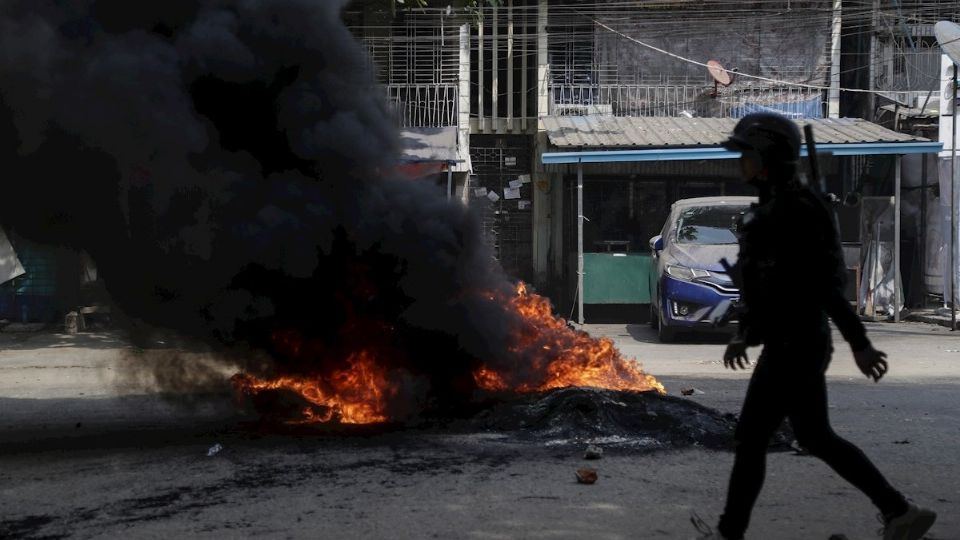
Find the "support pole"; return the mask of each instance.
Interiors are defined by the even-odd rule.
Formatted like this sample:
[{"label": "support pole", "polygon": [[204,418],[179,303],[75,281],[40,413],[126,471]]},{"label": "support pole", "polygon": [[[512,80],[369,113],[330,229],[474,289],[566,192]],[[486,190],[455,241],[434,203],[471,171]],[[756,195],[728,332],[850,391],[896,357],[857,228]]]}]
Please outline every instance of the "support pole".
[{"label": "support pole", "polygon": [[484,83],[484,73],[485,69],[484,54],[484,26],[483,11],[481,8],[478,23],[478,93],[477,97],[478,103],[478,126],[481,133],[485,131],[485,121],[484,98],[485,94]]},{"label": "support pole", "polygon": [[921,294],[922,302],[920,307],[926,307],[927,292],[926,287],[927,253],[927,210],[926,206],[927,202],[928,164],[928,155],[922,154],[921,170],[921,190],[920,213],[919,247]]},{"label": "support pole", "polygon": [[578,280],[577,291],[577,302],[578,324],[584,325],[583,305],[584,289],[584,262],[583,239],[583,166],[582,162],[578,162],[577,167],[577,233],[578,237],[577,244],[577,252],[578,256],[577,269]]},{"label": "support pole", "polygon": [[529,40],[527,10],[522,8],[521,13],[521,38],[520,42],[521,52],[521,80],[520,84],[521,90],[520,94],[521,106],[521,131],[526,134],[528,127],[528,103],[529,99],[528,84],[528,53],[529,51],[528,38]]},{"label": "support pole", "polygon": [[514,56],[513,52],[514,44],[514,17],[513,0],[508,0],[507,5],[508,14],[507,37],[507,104],[507,112],[506,116],[507,130],[513,132],[514,114]]},{"label": "support pole", "polygon": [[550,110],[549,101],[549,83],[548,79],[549,75],[548,36],[547,30],[548,14],[548,0],[539,0],[537,16],[537,43],[536,47],[538,64],[537,69],[537,117],[541,118],[548,115]]},{"label": "support pole", "polygon": [[452,171],[454,164],[452,161],[447,164],[447,199],[451,201],[453,192],[452,185]]},{"label": "support pole", "polygon": [[898,154],[895,157],[895,165],[894,169],[895,177],[894,212],[894,286],[894,322],[900,323],[900,314],[902,307],[902,283],[900,262],[901,260],[901,234],[900,230],[901,222],[901,166],[902,156]]},{"label": "support pole", "polygon": [[[457,141],[458,156],[463,159],[469,156],[470,141],[471,105],[471,53],[470,28],[468,24],[463,24],[460,28],[459,82],[457,128],[458,126]],[[466,205],[469,200],[467,196],[467,188],[468,176],[464,184],[463,201]],[[478,93],[482,95],[482,91]]]},{"label": "support pole", "polygon": [[957,326],[956,312],[957,262],[957,199],[956,164],[957,129],[957,112],[956,108],[957,98],[957,64],[954,62],[952,81],[952,101],[950,105],[952,130],[951,155],[951,177],[950,181],[951,189],[951,232],[950,275],[950,293],[951,329],[956,332]]},{"label": "support pole", "polygon": [[833,17],[831,37],[831,63],[828,108],[828,117],[833,118],[838,118],[840,113],[840,81],[841,47],[842,7],[842,0],[834,0],[833,5]]},{"label": "support pole", "polygon": [[499,36],[499,14],[498,5],[494,4],[492,8],[491,50],[492,60],[491,83],[492,84],[491,105],[492,130],[498,133],[500,132],[499,123],[499,95],[500,91],[499,84],[499,55],[500,51]]}]

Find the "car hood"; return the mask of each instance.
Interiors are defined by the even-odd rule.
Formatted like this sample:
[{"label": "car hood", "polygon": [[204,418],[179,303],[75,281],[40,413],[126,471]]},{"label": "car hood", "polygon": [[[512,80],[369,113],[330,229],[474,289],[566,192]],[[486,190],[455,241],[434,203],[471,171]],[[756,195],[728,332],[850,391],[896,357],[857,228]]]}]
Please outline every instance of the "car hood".
[{"label": "car hood", "polygon": [[691,268],[695,268],[718,272],[724,272],[723,268],[719,261],[724,257],[732,265],[737,261],[739,246],[735,244],[705,245],[699,244],[684,244],[672,243],[666,251],[666,262],[677,264]]}]

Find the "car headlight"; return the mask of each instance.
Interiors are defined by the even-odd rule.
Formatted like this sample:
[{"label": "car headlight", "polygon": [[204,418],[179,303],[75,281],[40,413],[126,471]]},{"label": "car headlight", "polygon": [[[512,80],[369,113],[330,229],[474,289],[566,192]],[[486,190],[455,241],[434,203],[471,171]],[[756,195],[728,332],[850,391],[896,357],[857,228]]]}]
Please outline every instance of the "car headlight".
[{"label": "car headlight", "polygon": [[694,279],[708,277],[712,275],[709,271],[700,269],[694,269],[678,265],[666,265],[666,272],[672,277],[686,281],[693,281]]}]

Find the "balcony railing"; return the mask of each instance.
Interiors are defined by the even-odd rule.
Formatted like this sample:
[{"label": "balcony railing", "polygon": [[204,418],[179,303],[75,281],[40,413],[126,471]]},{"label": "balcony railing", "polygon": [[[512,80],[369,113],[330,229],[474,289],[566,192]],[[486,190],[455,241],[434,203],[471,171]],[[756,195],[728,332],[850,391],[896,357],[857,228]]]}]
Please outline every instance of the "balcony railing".
[{"label": "balcony railing", "polygon": [[888,91],[926,91],[938,89],[940,84],[941,50],[937,45],[917,39],[912,47],[899,43],[893,44],[889,42],[881,43],[873,59],[874,65],[875,83],[876,89]]},{"label": "balcony railing", "polygon": [[604,114],[616,116],[666,116],[735,117],[760,108],[770,107],[796,116],[813,117],[822,117],[824,112],[823,92],[819,90],[787,86],[739,85],[721,89],[716,97],[711,96],[714,90],[712,86],[680,85],[648,85],[552,84],[550,88],[551,100],[550,115],[571,116]]},{"label": "balcony railing", "polygon": [[386,85],[387,99],[394,108],[401,127],[438,127],[457,126],[459,89],[457,84],[393,84]]}]

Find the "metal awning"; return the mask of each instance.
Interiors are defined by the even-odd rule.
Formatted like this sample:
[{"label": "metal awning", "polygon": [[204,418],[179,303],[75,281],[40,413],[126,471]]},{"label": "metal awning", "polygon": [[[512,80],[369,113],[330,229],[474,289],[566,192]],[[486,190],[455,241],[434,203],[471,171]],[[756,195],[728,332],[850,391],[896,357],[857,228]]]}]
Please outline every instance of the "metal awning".
[{"label": "metal awning", "polygon": [[400,131],[400,139],[402,150],[401,160],[407,162],[456,162],[460,160],[457,147],[457,127],[437,127],[435,128],[405,128]]},{"label": "metal awning", "polygon": [[458,128],[454,126],[434,127],[406,128],[400,131],[400,140],[402,149],[400,169],[406,171],[407,176],[413,177],[442,172],[447,172],[447,198],[452,198],[453,188],[452,172],[471,172],[471,166],[469,155],[463,151],[464,145],[459,144],[458,138],[460,134]]},{"label": "metal awning", "polygon": [[449,170],[456,172],[471,172],[471,165],[469,155],[465,149],[467,145],[460,140],[461,134],[455,125],[445,127],[433,127],[405,128],[400,131],[400,140],[402,151],[400,161],[406,163],[444,163]]},{"label": "metal awning", "polygon": [[[731,133],[738,119],[732,118],[634,117],[585,116],[581,117],[544,117],[543,122],[549,142],[560,151],[543,153],[541,159],[544,164],[594,163],[737,159],[741,154],[724,149],[719,146]],[[801,129],[807,123],[812,124],[817,140],[818,151],[831,153],[838,156],[927,153],[941,151],[942,143],[907,134],[895,132],[862,119],[843,118],[839,119],[809,119],[796,121]],[[801,149],[801,155],[806,155],[806,144]]]}]

